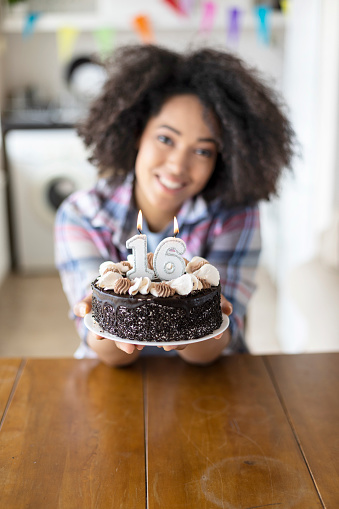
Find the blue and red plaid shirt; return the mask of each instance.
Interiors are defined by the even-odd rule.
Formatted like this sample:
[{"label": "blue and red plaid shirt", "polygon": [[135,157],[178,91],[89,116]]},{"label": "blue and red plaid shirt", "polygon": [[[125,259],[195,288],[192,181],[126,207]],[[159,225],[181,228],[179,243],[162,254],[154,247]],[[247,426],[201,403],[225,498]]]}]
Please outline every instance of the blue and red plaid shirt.
[{"label": "blue and red plaid shirt", "polygon": [[[133,182],[134,174],[130,174],[121,186],[114,186],[105,179],[100,179],[95,187],[88,191],[78,191],[65,200],[57,212],[55,232],[55,244],[56,264],[61,276],[63,287],[71,307],[90,293],[90,284],[98,275],[99,266],[104,260],[124,261],[130,253],[126,248],[126,240],[136,234],[137,211],[133,198]],[[232,339],[227,351],[240,351],[246,348],[243,340],[244,330],[244,318],[248,302],[255,288],[254,279],[261,246],[260,234],[259,211],[257,206],[250,206],[228,209],[221,205],[219,198],[208,204],[200,195],[184,203],[177,217],[180,231],[179,236],[186,244],[185,258],[190,259],[195,255],[204,257],[219,270],[223,295],[233,304],[233,312],[230,318],[230,327]],[[144,219],[143,232],[147,234],[148,251],[153,251],[160,240],[173,234],[172,223],[162,233],[154,234],[150,233]],[[75,319],[82,345],[76,356],[92,356],[93,352],[86,346],[87,330],[84,326],[82,319],[76,319],[71,310],[71,317]]]}]

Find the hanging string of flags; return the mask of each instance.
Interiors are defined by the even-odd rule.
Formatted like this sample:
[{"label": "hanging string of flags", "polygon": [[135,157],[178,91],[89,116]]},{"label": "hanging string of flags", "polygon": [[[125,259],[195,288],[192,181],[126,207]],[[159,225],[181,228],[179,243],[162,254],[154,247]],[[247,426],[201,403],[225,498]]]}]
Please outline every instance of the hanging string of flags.
[{"label": "hanging string of flags", "polygon": [[[244,11],[235,5],[226,9],[224,16],[225,21],[226,41],[227,46],[234,48],[238,46],[241,35],[242,23]],[[263,44],[269,45],[271,40],[271,8],[264,4],[255,6],[253,10],[258,41]],[[204,0],[199,3],[200,14],[200,24],[198,33],[205,37],[209,35],[215,27],[216,16],[220,16],[218,1]],[[58,29],[57,34],[58,53],[60,61],[66,61],[71,55],[80,32],[78,29],[69,26]],[[135,31],[142,42],[146,44],[152,43],[156,41],[151,17],[146,14],[138,14],[132,19],[131,28]],[[100,55],[103,59],[113,50],[116,32],[115,28],[103,27],[92,32]],[[197,7],[194,0],[160,0],[181,17],[190,18]],[[22,34],[24,38],[32,37],[42,13],[38,12],[28,12],[25,17]],[[284,14],[288,13],[290,6],[290,0],[280,0],[280,8]]]}]

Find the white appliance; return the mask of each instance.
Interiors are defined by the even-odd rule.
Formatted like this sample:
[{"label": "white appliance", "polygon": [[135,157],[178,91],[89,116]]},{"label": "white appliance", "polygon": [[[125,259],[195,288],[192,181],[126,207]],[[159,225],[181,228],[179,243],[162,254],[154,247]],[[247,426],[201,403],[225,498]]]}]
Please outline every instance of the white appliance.
[{"label": "white appliance", "polygon": [[5,138],[5,144],[10,186],[10,203],[11,207],[14,250],[14,256],[16,267],[24,273],[33,273],[46,272],[55,270],[54,259],[54,222],[56,211],[62,200],[73,191],[91,187],[96,181],[96,171],[87,161],[86,152],[81,140],[77,136],[74,129],[48,128],[50,129],[14,129],[7,132]]},{"label": "white appliance", "polygon": [[[0,255],[0,286],[9,270],[10,264],[9,242],[8,231],[8,217],[7,208],[6,185],[6,178],[3,170],[0,166],[0,244],[1,248]],[[1,150],[0,153],[1,156]]]}]

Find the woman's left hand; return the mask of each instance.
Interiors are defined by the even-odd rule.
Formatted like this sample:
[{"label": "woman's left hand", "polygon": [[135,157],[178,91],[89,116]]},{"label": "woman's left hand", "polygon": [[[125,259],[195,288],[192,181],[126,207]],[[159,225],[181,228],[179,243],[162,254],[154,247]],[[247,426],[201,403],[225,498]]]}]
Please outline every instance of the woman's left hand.
[{"label": "woman's left hand", "polygon": [[[233,310],[232,304],[222,295],[221,296],[221,305],[222,313],[226,314],[227,316],[231,315],[231,314]],[[166,351],[177,350],[184,350],[189,344],[188,345],[168,346],[158,346],[158,348],[162,348]],[[223,333],[217,335],[210,339],[219,339],[222,337]]]},{"label": "woman's left hand", "polygon": [[[233,307],[231,303],[222,295],[221,296],[221,305],[222,313],[227,314],[225,315],[229,316],[231,315],[233,311]],[[223,333],[220,334],[214,337],[214,339],[219,339],[222,337]]]}]

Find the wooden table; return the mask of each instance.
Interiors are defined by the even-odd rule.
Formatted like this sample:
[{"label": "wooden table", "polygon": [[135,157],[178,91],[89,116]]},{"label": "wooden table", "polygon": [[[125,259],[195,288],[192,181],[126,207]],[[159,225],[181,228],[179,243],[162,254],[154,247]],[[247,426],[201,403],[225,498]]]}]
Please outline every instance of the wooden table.
[{"label": "wooden table", "polygon": [[208,367],[190,366],[178,358],[143,358],[130,368],[111,369],[95,360],[49,359],[0,359],[0,507],[8,509],[103,508],[162,508],[286,509],[339,508],[339,353],[287,356],[229,356]]}]

